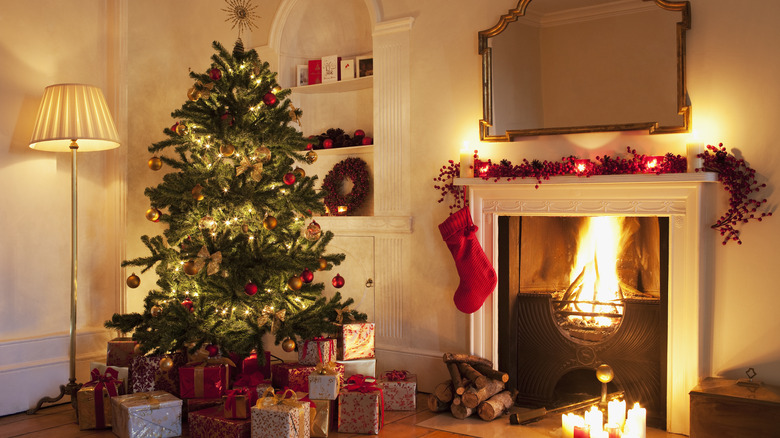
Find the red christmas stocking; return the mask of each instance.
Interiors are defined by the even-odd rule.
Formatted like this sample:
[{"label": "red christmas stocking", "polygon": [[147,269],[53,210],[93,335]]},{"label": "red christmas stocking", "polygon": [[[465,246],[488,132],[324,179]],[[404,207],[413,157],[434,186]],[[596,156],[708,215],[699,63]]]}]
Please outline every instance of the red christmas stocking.
[{"label": "red christmas stocking", "polygon": [[483,249],[474,234],[477,229],[473,222],[468,208],[463,208],[439,225],[440,232],[452,254],[461,281],[454,295],[454,301],[458,310],[468,314],[473,313],[481,307],[486,299],[493,291],[497,283],[497,276],[493,267],[489,262]]}]

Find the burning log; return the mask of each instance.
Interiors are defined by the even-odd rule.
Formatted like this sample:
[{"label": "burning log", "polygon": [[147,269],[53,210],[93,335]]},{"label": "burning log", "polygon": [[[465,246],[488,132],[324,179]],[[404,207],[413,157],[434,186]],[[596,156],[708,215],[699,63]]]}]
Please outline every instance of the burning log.
[{"label": "burning log", "polygon": [[448,380],[437,385],[432,395],[441,403],[451,403],[453,399],[454,394],[453,385],[451,380]]},{"label": "burning log", "polygon": [[470,365],[467,363],[458,363],[457,366],[460,372],[461,376],[463,376],[472,382],[479,389],[484,388],[487,384],[487,378],[483,375],[477,371]]},{"label": "burning log", "polygon": [[490,360],[477,356],[467,354],[453,353],[444,353],[443,357],[443,361],[446,363],[456,362],[457,363],[466,363],[470,365],[478,364],[482,364],[492,368],[493,364]]},{"label": "burning log", "polygon": [[462,396],[462,403],[469,408],[476,408],[482,402],[488,399],[494,395],[500,392],[504,389],[504,382],[498,380],[488,379],[485,387],[478,389],[472,387],[466,390]]},{"label": "burning log", "polygon": [[450,406],[450,409],[453,416],[458,419],[464,419],[474,414],[475,410],[474,408],[470,408],[466,406],[462,403],[457,404],[453,402]]},{"label": "burning log", "polygon": [[[578,289],[581,289],[581,287],[587,266],[587,264],[576,278],[569,286],[565,292],[563,296],[561,301],[567,301],[572,300],[576,301],[576,300],[579,295]],[[556,310],[560,310],[564,308],[564,305],[560,304],[561,305],[556,306]]]},{"label": "burning log", "polygon": [[480,418],[486,421],[492,421],[508,409],[513,406],[514,401],[510,391],[502,391],[483,402],[478,405],[477,411]]},{"label": "burning log", "polygon": [[451,402],[443,402],[432,394],[429,395],[427,400],[428,408],[431,412],[442,412],[450,409]]}]

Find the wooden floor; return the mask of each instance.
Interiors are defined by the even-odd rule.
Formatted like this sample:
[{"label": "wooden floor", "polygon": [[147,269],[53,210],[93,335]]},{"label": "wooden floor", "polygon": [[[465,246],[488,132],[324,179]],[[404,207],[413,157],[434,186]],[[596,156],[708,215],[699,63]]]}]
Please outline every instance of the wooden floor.
[{"label": "wooden floor", "polygon": [[[76,421],[75,413],[69,403],[40,409],[36,414],[28,415],[24,413],[0,417],[0,437],[4,438],[19,437],[29,438],[34,437],[60,438],[81,437],[116,437],[110,430],[80,430]],[[437,415],[427,410],[426,394],[418,394],[418,410],[414,412],[385,412],[385,425],[377,436],[387,438],[402,438],[411,437],[441,438],[464,437],[469,435],[462,435],[421,427],[414,425]],[[365,437],[366,435],[331,433],[330,438]],[[189,437],[185,422],[183,437]]]}]

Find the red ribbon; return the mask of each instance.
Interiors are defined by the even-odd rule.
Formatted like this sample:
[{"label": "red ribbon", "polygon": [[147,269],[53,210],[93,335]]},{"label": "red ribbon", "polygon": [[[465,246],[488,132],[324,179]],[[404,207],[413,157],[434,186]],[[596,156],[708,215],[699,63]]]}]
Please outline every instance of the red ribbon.
[{"label": "red ribbon", "polygon": [[102,376],[97,368],[92,369],[91,374],[91,380],[84,385],[86,387],[94,386],[94,397],[96,424],[96,428],[106,428],[105,420],[103,397],[103,389],[106,389],[110,397],[114,397],[118,395],[116,384],[119,382],[118,377],[118,370],[108,366]]},{"label": "red ribbon", "polygon": [[384,378],[389,381],[403,381],[407,380],[408,376],[408,371],[404,370],[393,370],[385,373]]},{"label": "red ribbon", "polygon": [[237,400],[236,400],[238,396],[245,396],[249,402],[248,406],[252,406],[256,401],[256,391],[257,390],[253,391],[249,388],[238,388],[226,391],[225,409],[231,412],[232,417],[237,417]]},{"label": "red ribbon", "polygon": [[363,393],[369,393],[378,390],[380,394],[380,402],[381,406],[380,415],[380,427],[384,427],[384,400],[383,389],[376,385],[376,379],[373,377],[356,374],[349,378],[346,383],[346,389],[351,392],[355,391]]},{"label": "red ribbon", "polygon": [[[304,350],[307,354],[308,352],[309,341],[310,342],[312,341],[317,343],[317,350],[319,362],[324,362],[322,352],[321,346],[321,342],[328,341],[330,338],[322,337],[316,337],[310,340],[306,340],[304,343]],[[334,351],[335,346],[333,342],[329,342],[330,347],[329,350],[330,360],[335,354],[335,349]]]}]

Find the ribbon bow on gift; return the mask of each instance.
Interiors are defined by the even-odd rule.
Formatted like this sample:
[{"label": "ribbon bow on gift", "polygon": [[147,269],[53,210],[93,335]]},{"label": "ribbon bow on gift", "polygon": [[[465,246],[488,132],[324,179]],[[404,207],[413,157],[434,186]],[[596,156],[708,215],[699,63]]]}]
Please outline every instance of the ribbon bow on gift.
[{"label": "ribbon bow on gift", "polygon": [[336,375],[338,372],[336,368],[336,363],[332,361],[328,363],[320,362],[316,365],[314,370],[316,374],[327,375]]},{"label": "ribbon bow on gift", "polygon": [[380,427],[384,427],[384,396],[382,387],[376,385],[376,379],[373,377],[357,374],[352,376],[347,380],[345,389],[351,392],[355,391],[363,393],[372,392],[378,390],[380,394],[379,398],[381,407],[380,412]]},{"label": "ribbon bow on gift", "polygon": [[218,272],[222,261],[222,255],[220,251],[215,252],[214,254],[210,254],[205,244],[200,250],[194,263],[197,270],[199,271],[208,264],[207,270],[207,274],[210,275],[214,274]]},{"label": "ribbon bow on gift", "polygon": [[230,412],[233,417],[237,417],[237,408],[238,406],[237,401],[237,397],[241,396],[245,396],[249,402],[249,405],[253,405],[255,403],[256,395],[256,390],[254,391],[249,388],[234,388],[234,389],[226,391],[225,410]]},{"label": "ribbon bow on gift", "polygon": [[150,410],[158,409],[161,405],[159,398],[167,395],[167,393],[161,393],[154,395],[150,393],[137,393],[123,399],[123,403],[130,405],[137,401],[142,401],[149,406]]},{"label": "ribbon bow on gift", "polygon": [[95,368],[91,370],[91,380],[84,385],[86,387],[94,386],[94,397],[96,424],[97,429],[106,427],[104,411],[103,389],[106,388],[109,397],[114,397],[118,395],[117,388],[117,383],[121,382],[118,378],[118,370],[110,367],[106,367],[105,374],[101,375],[99,369]]},{"label": "ribbon bow on gift", "polygon": [[383,377],[389,381],[403,381],[407,380],[408,376],[408,371],[404,370],[393,370],[385,373]]}]

